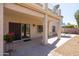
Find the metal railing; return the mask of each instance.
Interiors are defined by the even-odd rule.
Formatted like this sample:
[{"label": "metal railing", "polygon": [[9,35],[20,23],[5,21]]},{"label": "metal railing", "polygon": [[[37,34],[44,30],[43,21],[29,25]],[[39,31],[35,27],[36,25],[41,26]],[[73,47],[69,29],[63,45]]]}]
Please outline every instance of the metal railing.
[{"label": "metal railing", "polygon": [[[56,15],[60,16],[61,14],[61,10],[59,9],[54,11],[52,7],[52,10],[49,6],[48,9],[48,11]],[[43,8],[43,3],[34,3],[37,5]]]},{"label": "metal railing", "polygon": [[43,7],[43,4],[41,3],[34,3],[36,4],[42,7]]}]

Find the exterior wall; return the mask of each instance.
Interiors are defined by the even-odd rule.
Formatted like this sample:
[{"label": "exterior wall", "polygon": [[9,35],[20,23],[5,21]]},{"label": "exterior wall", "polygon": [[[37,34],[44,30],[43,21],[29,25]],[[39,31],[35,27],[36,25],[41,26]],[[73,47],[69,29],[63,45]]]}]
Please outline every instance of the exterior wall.
[{"label": "exterior wall", "polygon": [[[38,37],[42,36],[42,33],[38,33],[37,30],[37,25],[42,25],[42,22],[38,20],[34,20],[34,21],[31,19],[26,18],[28,19],[24,18],[26,19],[22,18],[24,19],[19,18],[21,19],[17,18],[19,19],[16,18],[14,19],[10,17],[6,17],[5,15],[5,18],[4,29],[4,33],[8,33],[9,28],[8,25],[9,22],[21,23],[26,24],[30,24],[30,31],[31,37]],[[35,26],[32,25],[35,24]]]},{"label": "exterior wall", "polygon": [[[7,15],[10,13],[6,14],[5,13],[4,21],[5,19],[4,24],[4,34],[8,33],[9,28],[8,25],[9,22],[22,23],[26,24],[30,24],[31,28],[30,26],[30,33],[32,38],[35,37],[39,37],[43,35],[43,33],[38,33],[37,30],[37,25],[43,25],[43,22],[41,18],[40,20],[35,18],[35,19],[30,18],[32,19],[26,18],[24,16],[24,18],[20,16],[17,16],[17,17],[14,15]],[[59,25],[57,20],[56,19],[52,19],[54,20],[48,22],[48,32],[49,34],[47,35],[51,36],[59,32],[57,32],[58,30],[58,27],[57,26]],[[56,32],[53,32],[52,31],[52,26],[55,26],[56,27]],[[33,24],[35,24],[35,26],[33,28]],[[33,17],[32,15],[31,17]],[[27,16],[27,15],[26,14],[26,16]],[[49,20],[50,20],[50,19],[49,18]],[[33,22],[33,20],[34,20],[34,21]]]},{"label": "exterior wall", "polygon": [[[37,37],[39,37],[43,35],[43,33],[38,33],[37,30],[37,25],[43,25],[43,21],[42,20],[34,19],[22,18],[20,16],[15,17],[17,16],[13,17],[11,17],[15,15],[8,15],[10,16],[6,15],[5,15],[4,19],[5,17],[4,21],[5,19],[4,24],[4,32],[5,34],[8,33],[9,28],[8,25],[9,22],[22,23],[26,24],[30,24],[30,33],[32,38]],[[59,32],[57,32],[58,30],[58,27],[56,26],[60,25],[57,23],[59,22],[53,19],[52,23],[51,20],[48,24],[48,32],[49,34],[47,35],[51,36]],[[56,32],[53,32],[52,31],[52,26],[55,26],[56,27]],[[20,17],[20,18],[18,18],[16,17]],[[35,24],[35,26],[32,25]],[[33,22],[33,20],[34,20],[34,21]]]},{"label": "exterior wall", "polygon": [[[58,21],[54,20],[51,22],[49,22],[49,28],[48,33],[49,31],[49,36],[50,36],[54,35],[58,33],[58,24],[59,26]],[[52,32],[52,27],[55,26],[55,32]]]}]

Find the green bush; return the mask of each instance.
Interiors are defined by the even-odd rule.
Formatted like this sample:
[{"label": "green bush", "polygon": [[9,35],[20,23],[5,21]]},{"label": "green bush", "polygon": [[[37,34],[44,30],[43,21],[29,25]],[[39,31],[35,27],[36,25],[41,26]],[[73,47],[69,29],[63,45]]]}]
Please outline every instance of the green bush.
[{"label": "green bush", "polygon": [[15,38],[15,35],[12,33],[7,33],[9,34],[5,34],[4,37],[4,41],[8,42],[12,42]]},{"label": "green bush", "polygon": [[67,25],[69,26],[62,26],[65,28],[76,28],[72,25]]}]

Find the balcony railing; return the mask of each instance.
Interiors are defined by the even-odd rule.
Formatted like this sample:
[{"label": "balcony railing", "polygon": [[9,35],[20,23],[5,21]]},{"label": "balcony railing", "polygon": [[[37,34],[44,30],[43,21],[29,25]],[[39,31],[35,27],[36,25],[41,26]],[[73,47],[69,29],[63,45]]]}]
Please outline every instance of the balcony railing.
[{"label": "balcony railing", "polygon": [[51,10],[53,9],[48,8],[49,12],[59,16],[61,16],[61,10],[59,9],[55,11]]},{"label": "balcony railing", "polygon": [[42,7],[43,7],[43,4],[41,3],[34,3],[36,4]]},{"label": "balcony railing", "polygon": [[[56,10],[53,10],[53,8],[50,8],[48,5],[48,12],[52,13],[56,15],[61,16],[61,10],[60,9]],[[42,9],[43,7],[43,3],[34,3],[37,5],[41,7]]]}]

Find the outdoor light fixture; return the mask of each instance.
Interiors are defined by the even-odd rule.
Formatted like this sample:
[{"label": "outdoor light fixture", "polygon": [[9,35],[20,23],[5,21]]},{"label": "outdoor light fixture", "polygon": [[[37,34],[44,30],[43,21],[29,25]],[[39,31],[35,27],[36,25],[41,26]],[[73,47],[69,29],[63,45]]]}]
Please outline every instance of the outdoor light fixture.
[{"label": "outdoor light fixture", "polygon": [[33,24],[33,28],[35,25],[36,24]]}]

